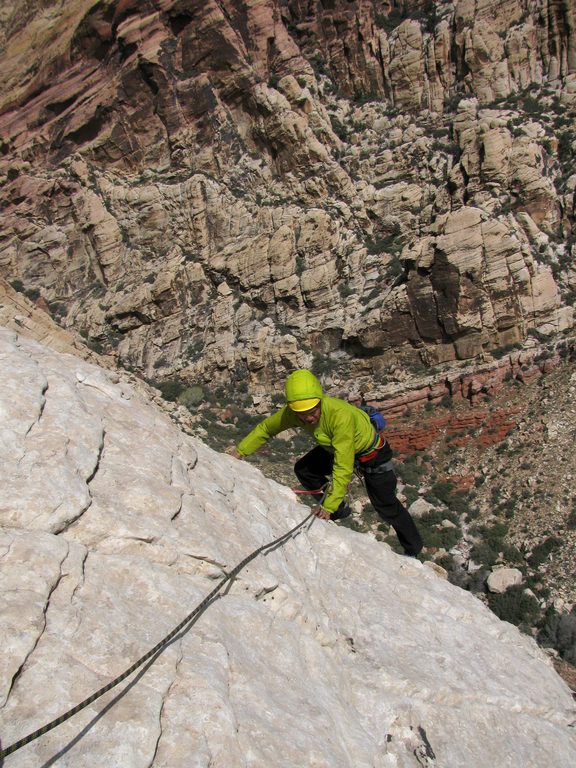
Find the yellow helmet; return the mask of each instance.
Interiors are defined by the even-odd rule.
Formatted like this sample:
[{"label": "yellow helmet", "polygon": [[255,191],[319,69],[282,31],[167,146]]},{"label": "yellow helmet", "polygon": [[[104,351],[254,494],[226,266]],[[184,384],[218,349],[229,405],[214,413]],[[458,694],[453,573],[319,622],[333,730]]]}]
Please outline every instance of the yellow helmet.
[{"label": "yellow helmet", "polygon": [[294,401],[288,404],[291,409],[296,412],[305,412],[314,408],[320,402],[320,398],[312,398],[304,400]]}]

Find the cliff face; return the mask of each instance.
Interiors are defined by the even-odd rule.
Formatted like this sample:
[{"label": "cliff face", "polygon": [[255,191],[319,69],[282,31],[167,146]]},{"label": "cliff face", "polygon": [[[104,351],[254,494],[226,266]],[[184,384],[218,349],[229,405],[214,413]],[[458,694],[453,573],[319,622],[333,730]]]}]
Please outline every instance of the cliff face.
[{"label": "cliff face", "polygon": [[0,243],[0,274],[19,288],[42,299],[52,315],[150,376],[180,373],[193,380],[248,380],[253,391],[282,376],[285,368],[322,361],[348,375],[377,377],[397,364],[471,359],[524,338],[530,332],[551,336],[572,326],[574,198],[575,176],[571,176],[576,96],[575,16],[572,2],[460,2],[393,8],[368,0],[305,3],[262,0],[255,2],[76,2],[1,3],[5,24],[1,60],[4,76],[0,116],[3,225]]},{"label": "cliff face", "polygon": [[[447,583],[422,563],[398,555],[371,538],[316,519],[312,525],[246,564],[220,594],[139,671],[76,715],[7,757],[6,768],[25,768],[56,763],[62,766],[120,765],[124,768],[183,766],[278,768],[351,766],[355,768],[501,766],[572,768],[575,762],[574,705],[570,692],[534,641],[499,619],[468,592]],[[247,464],[215,452],[181,431],[122,376],[49,348],[0,327],[0,411],[3,415],[0,447],[4,477],[0,506],[1,631],[0,688],[0,735],[4,749],[64,713],[112,681],[173,631],[244,558],[297,525],[308,513],[292,493]]]}]

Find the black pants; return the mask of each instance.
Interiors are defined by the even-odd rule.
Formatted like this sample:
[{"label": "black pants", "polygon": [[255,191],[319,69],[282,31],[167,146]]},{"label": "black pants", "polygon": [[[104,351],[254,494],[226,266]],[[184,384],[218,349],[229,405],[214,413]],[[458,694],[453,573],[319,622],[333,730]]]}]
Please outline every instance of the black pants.
[{"label": "black pants", "polygon": [[[369,498],[380,518],[393,527],[406,554],[415,555],[421,551],[423,544],[421,537],[412,517],[396,495],[397,479],[393,470],[375,473],[369,472],[389,460],[390,451],[381,450],[377,456],[364,464],[360,464],[360,470],[364,478]],[[334,456],[319,445],[301,457],[295,464],[294,471],[303,487],[309,490],[315,490],[323,486],[328,480],[332,472]]]}]

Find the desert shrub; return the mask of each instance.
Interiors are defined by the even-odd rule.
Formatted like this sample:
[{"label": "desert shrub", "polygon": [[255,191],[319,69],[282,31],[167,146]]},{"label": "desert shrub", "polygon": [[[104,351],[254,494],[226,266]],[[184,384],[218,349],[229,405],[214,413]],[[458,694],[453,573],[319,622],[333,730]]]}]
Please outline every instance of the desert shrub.
[{"label": "desert shrub", "polygon": [[477,520],[480,516],[480,511],[479,507],[469,506],[466,512],[466,517],[468,521]]},{"label": "desert shrub", "polygon": [[377,25],[388,32],[392,31],[403,22],[406,16],[401,10],[393,7],[387,14],[383,13],[376,13],[375,20]]},{"label": "desert shrub", "polygon": [[523,558],[521,553],[515,546],[508,544],[505,540],[508,530],[508,526],[506,522],[500,521],[490,525],[483,524],[476,525],[471,529],[473,534],[480,537],[481,541],[473,547],[472,556],[475,562],[489,566],[495,564],[501,552],[506,561],[515,563],[522,562]]},{"label": "desert shrub", "polygon": [[488,569],[481,568],[470,573],[458,568],[450,572],[449,577],[450,582],[455,584],[460,587],[475,594],[483,594],[485,591],[485,583],[489,573]]},{"label": "desert shrub", "polygon": [[430,493],[425,497],[433,503],[435,498],[450,508],[451,511],[458,514],[464,514],[469,512],[469,505],[467,495],[465,492],[457,490],[451,481],[438,481],[431,486]]},{"label": "desert shrub", "polygon": [[64,303],[60,302],[49,302],[49,308],[51,312],[55,317],[56,319],[61,318],[67,315],[68,309]]},{"label": "desert shrub", "polygon": [[403,492],[406,499],[406,505],[409,506],[420,497],[417,489],[411,486],[406,486]]},{"label": "desert shrub", "polygon": [[418,486],[425,471],[422,467],[413,463],[404,462],[403,464],[397,466],[397,471],[403,482],[408,485]]},{"label": "desert shrub", "polygon": [[[236,425],[241,434],[243,435],[252,430],[257,424],[261,420],[260,416],[243,411],[241,411],[237,414]],[[281,452],[285,453],[284,448]]]},{"label": "desert shrub", "polygon": [[183,390],[177,397],[178,402],[192,412],[198,405],[204,401],[205,397],[203,388],[199,385],[193,385]]},{"label": "desert shrub", "polygon": [[570,513],[568,517],[567,524],[566,524],[568,529],[571,530],[576,530],[576,506],[575,506]]},{"label": "desert shrub", "polygon": [[559,652],[563,659],[576,666],[576,609],[572,609],[571,613],[561,615],[558,620],[556,630],[555,641],[555,647]]},{"label": "desert shrub", "polygon": [[442,567],[447,571],[453,570],[454,566],[454,558],[450,554],[446,554],[434,561]]},{"label": "desert shrub", "polygon": [[474,532],[482,535],[484,541],[498,547],[502,546],[504,537],[508,534],[508,527],[506,523],[502,522],[497,522],[491,525],[483,524],[475,526]]},{"label": "desert shrub", "polygon": [[164,399],[171,402],[176,402],[181,394],[183,393],[187,386],[179,379],[168,379],[158,383],[153,383],[160,391],[163,398]]},{"label": "desert shrub", "polygon": [[545,562],[553,551],[561,544],[561,540],[559,538],[551,536],[534,548],[528,559],[528,562],[532,568],[536,568]]},{"label": "desert shrub", "polygon": [[438,481],[432,485],[431,490],[432,494],[439,500],[448,505],[451,497],[454,492],[454,486],[451,482],[447,481]]},{"label": "desert shrub", "polygon": [[[385,542],[391,547],[394,552],[401,554],[405,551],[404,550],[398,539],[396,535],[389,535],[384,538]],[[388,530],[390,526],[386,526],[386,533]]]},{"label": "desert shrub", "polygon": [[512,498],[505,501],[498,505],[497,510],[498,514],[504,514],[505,517],[509,519],[513,517],[517,502],[514,498]]},{"label": "desert shrub", "polygon": [[349,516],[338,521],[338,524],[345,527],[358,532],[362,532],[363,530],[362,526],[356,521],[353,515],[349,515]]},{"label": "desert shrub", "polygon": [[499,556],[500,550],[492,545],[485,542],[479,542],[473,546],[471,556],[474,562],[480,565],[491,566],[497,562]]},{"label": "desert shrub", "polygon": [[540,609],[539,604],[535,597],[526,591],[522,585],[517,585],[510,588],[503,593],[499,594],[488,593],[487,597],[489,607],[499,618],[515,625],[526,631],[536,623],[540,615]]},{"label": "desert shrub", "polygon": [[418,519],[430,525],[438,525],[445,519],[449,520],[455,524],[458,524],[458,517],[449,511],[448,510],[432,509],[427,512]]},{"label": "desert shrub", "polygon": [[362,521],[365,526],[370,527],[374,524],[380,519],[378,515],[370,503],[364,504],[364,506],[360,515]]},{"label": "desert shrub", "polygon": [[509,344],[502,347],[491,350],[492,357],[495,359],[500,359],[516,349],[521,349],[521,344],[517,342],[515,343]]},{"label": "desert shrub", "polygon": [[[438,510],[431,510],[418,518],[418,525],[425,547],[432,547],[443,548],[448,550],[457,544],[461,537],[461,530],[458,524],[458,519],[449,512]],[[442,527],[442,521],[446,519],[454,523],[457,527]]]}]

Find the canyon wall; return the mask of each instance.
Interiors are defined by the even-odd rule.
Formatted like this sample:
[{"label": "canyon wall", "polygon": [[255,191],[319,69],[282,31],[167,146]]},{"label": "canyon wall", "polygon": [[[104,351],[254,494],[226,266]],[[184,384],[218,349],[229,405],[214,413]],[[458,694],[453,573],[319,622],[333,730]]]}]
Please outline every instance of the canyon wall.
[{"label": "canyon wall", "polygon": [[408,4],[395,7],[369,0],[303,3],[266,0],[248,3],[153,0],[145,2],[1,3],[3,87],[0,96],[0,158],[1,190],[0,275],[47,310],[64,327],[78,330],[95,346],[149,377],[177,376],[197,382],[247,383],[251,391],[260,394],[292,367],[306,365],[371,382],[423,365],[485,359],[493,350],[524,341],[530,333],[549,338],[572,328],[576,276],[573,257],[576,64],[573,3],[526,0]]}]

